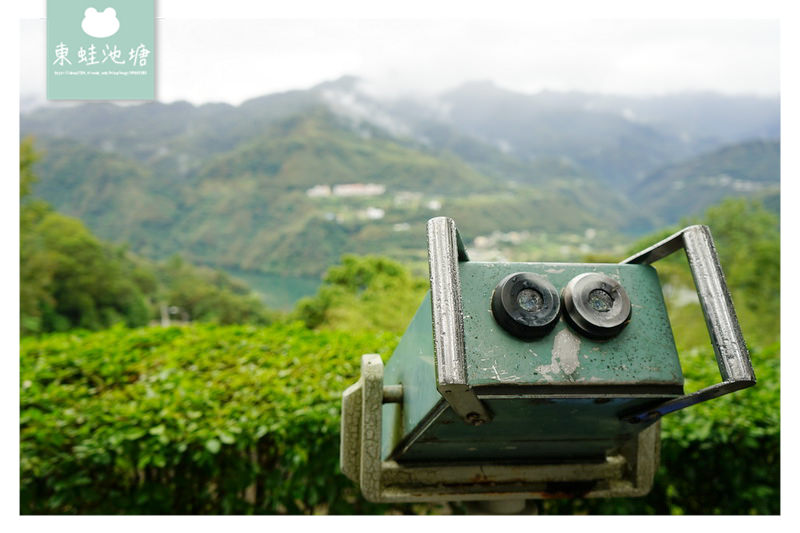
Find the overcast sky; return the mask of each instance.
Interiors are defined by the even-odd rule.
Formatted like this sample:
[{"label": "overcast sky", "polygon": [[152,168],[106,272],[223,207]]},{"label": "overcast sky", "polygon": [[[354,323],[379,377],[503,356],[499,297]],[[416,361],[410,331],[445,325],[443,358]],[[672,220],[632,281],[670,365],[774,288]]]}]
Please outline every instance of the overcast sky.
[{"label": "overcast sky", "polygon": [[[778,95],[779,91],[779,26],[777,21],[741,20],[669,20],[525,21],[365,20],[195,20],[161,19],[156,21],[157,97],[163,101],[187,100],[194,103],[223,101],[235,104],[266,93],[310,86],[349,73],[364,78],[373,91],[391,96],[404,93],[433,94],[469,80],[492,80],[500,86],[529,93],[544,89],[629,94],[659,94],[682,91],[709,90],[732,94]],[[21,28],[21,95],[45,95],[45,20],[23,20]]]}]

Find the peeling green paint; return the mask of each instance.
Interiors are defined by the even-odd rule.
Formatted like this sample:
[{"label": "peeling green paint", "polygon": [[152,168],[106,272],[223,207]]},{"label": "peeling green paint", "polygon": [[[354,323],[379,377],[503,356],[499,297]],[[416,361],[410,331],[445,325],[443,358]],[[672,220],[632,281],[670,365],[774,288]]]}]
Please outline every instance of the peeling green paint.
[{"label": "peeling green paint", "polygon": [[[637,429],[619,419],[619,413],[677,396],[682,391],[683,377],[657,274],[652,267],[643,265],[534,263],[495,263],[463,262],[459,264],[461,282],[468,381],[494,414],[493,422],[474,428],[455,416],[436,389],[430,297],[425,298],[385,369],[384,385],[403,384],[404,403],[383,405],[382,457],[408,461],[465,460],[536,460],[597,458],[631,438]],[[535,341],[522,341],[510,335],[495,322],[490,310],[492,290],[502,278],[514,272],[532,272],[546,277],[560,291],[574,276],[586,272],[601,272],[618,280],[628,292],[633,309],[630,323],[617,337],[604,341],[591,340],[573,331],[562,318],[551,333]]]}]

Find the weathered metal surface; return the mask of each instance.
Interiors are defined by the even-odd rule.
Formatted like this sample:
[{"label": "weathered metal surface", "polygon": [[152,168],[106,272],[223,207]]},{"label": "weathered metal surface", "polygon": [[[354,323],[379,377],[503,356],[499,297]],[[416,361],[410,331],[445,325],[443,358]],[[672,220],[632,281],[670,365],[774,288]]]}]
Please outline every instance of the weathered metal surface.
[{"label": "weathered metal surface", "polygon": [[408,326],[385,369],[385,384],[390,385],[403,385],[404,405],[396,404],[387,404],[383,405],[384,431],[382,456],[386,459],[391,451],[390,447],[404,436],[414,431],[430,413],[438,403],[445,403],[436,386],[434,364],[430,294],[426,294],[414,317]]},{"label": "weathered metal surface", "polygon": [[436,217],[427,223],[428,249],[433,327],[433,340],[437,386],[439,392],[461,418],[473,425],[479,425],[490,421],[491,416],[468,384],[464,352],[464,330],[460,279],[458,265],[461,251],[462,259],[467,259],[453,220],[446,217]]},{"label": "weathered metal surface", "polygon": [[[679,387],[684,382],[658,277],[653,267],[639,265],[542,263],[496,263],[464,262],[459,265],[463,305],[466,370],[469,384],[481,395],[486,393],[484,387],[503,385],[507,388],[544,385],[567,387],[586,385],[637,385]],[[588,272],[600,272],[620,282],[628,294],[633,308],[631,321],[617,336],[605,341],[590,339],[572,330],[562,317],[551,333],[535,341],[523,342],[509,334],[495,322],[490,309],[492,291],[498,281],[511,273],[522,271],[542,275],[560,291],[576,276]]]},{"label": "weathered metal surface", "polygon": [[647,422],[674,411],[754,385],[756,380],[748,353],[709,227],[700,225],[688,227],[660,242],[625,260],[625,264],[649,264],[684,247],[687,256],[723,382],[667,402],[645,411],[632,413],[627,419],[631,422]]},{"label": "weathered metal surface", "polygon": [[[537,263],[505,265],[466,262],[458,266],[463,275],[464,322],[469,333],[465,339],[468,382],[495,418],[491,424],[473,428],[460,422],[437,391],[434,369],[431,306],[425,298],[386,367],[386,385],[404,385],[404,404],[383,405],[383,458],[404,461],[442,460],[513,460],[599,456],[642,428],[621,422],[618,414],[647,408],[683,394],[682,375],[657,277],[651,267],[639,265],[586,265]],[[630,292],[636,318],[615,339],[598,342],[578,335],[562,320],[549,335],[535,341],[522,341],[504,331],[493,319],[489,310],[492,288],[511,271],[522,267],[547,276],[558,287],[563,287],[576,274],[591,269],[615,276]],[[555,427],[564,428],[556,439]]]},{"label": "weathered metal surface", "polygon": [[564,318],[571,326],[583,336],[598,339],[608,339],[615,336],[631,322],[631,305],[625,289],[618,281],[604,274],[593,272],[586,272],[573,278],[563,290]]},{"label": "weathered metal surface", "polygon": [[403,399],[403,389],[402,385],[389,385],[384,387],[383,394],[383,399],[384,403],[402,403]]},{"label": "weathered metal surface", "polygon": [[652,398],[555,398],[549,399],[512,397],[499,399],[488,396],[483,399],[495,415],[491,424],[475,427],[463,424],[451,410],[445,409],[420,431],[412,433],[408,439],[401,440],[390,457],[405,464],[419,464],[434,462],[463,462],[478,463],[505,462],[530,463],[596,461],[603,460],[606,454],[633,438],[640,428],[619,419],[619,412],[652,404]]},{"label": "weathered metal surface", "polygon": [[[360,484],[365,497],[374,501],[446,501],[465,500],[504,501],[560,497],[623,497],[647,494],[659,461],[660,415],[755,384],[755,378],[708,227],[692,226],[617,265],[596,264],[530,263],[501,264],[469,262],[452,219],[441,217],[428,223],[431,288],[385,369],[378,355],[363,356],[361,381],[344,392],[342,412],[342,471]],[[614,337],[595,341],[561,318],[550,332],[534,339],[512,335],[497,324],[491,310],[492,291],[501,279],[514,272],[529,272],[543,277],[560,291],[576,276],[596,271],[620,283],[630,298],[631,315]],[[683,378],[657,275],[649,263],[685,247],[711,337],[723,382],[688,395],[683,395]],[[493,417],[490,425],[466,425],[463,421],[484,423]]]},{"label": "weathered metal surface", "polygon": [[[342,440],[342,470],[349,477],[359,482],[364,496],[371,501],[389,502],[503,500],[580,496],[585,497],[621,497],[642,495],[649,491],[658,460],[659,425],[652,425],[622,446],[619,451],[598,461],[582,463],[533,465],[529,464],[493,464],[471,465],[447,464],[408,467],[393,461],[380,461],[381,405],[384,388],[383,365],[379,356],[372,354],[362,356],[362,376],[357,384],[347,389],[343,397]],[[464,429],[479,429],[461,424]],[[353,415],[360,411],[361,417]]]},{"label": "weathered metal surface", "polygon": [[346,389],[343,394],[342,405],[340,455],[340,468],[345,475],[355,481],[359,481],[360,477],[361,421],[363,379],[360,380]]},{"label": "weathered metal surface", "polygon": [[500,483],[529,483],[538,479],[553,482],[573,482],[591,479],[622,479],[626,465],[625,459],[620,455],[616,455],[600,462],[583,464],[579,469],[570,464],[520,465],[487,464],[478,469],[473,465],[450,465],[446,468],[441,465],[407,467],[392,461],[383,462],[383,484],[388,485],[409,485],[415,482],[427,485],[464,483],[466,479],[477,485],[486,485]]},{"label": "weathered metal surface", "polygon": [[379,498],[382,484],[381,477],[381,449],[382,427],[383,379],[383,362],[378,354],[367,354],[362,357],[361,371],[362,375],[362,390],[360,452],[360,465],[359,478],[362,491],[368,499]]}]

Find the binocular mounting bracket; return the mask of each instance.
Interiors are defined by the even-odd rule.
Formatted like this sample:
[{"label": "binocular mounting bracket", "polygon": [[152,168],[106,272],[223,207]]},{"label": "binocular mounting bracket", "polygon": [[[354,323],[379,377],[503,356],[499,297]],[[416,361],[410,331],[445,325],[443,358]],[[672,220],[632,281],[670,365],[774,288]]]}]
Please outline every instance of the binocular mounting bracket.
[{"label": "binocular mounting bracket", "polygon": [[383,403],[402,403],[402,393],[393,386],[384,386],[383,363],[378,354],[362,355],[360,379],[343,393],[342,408],[340,462],[342,473],[360,485],[364,498],[374,502],[491,501],[552,498],[559,497],[632,497],[645,495],[650,491],[659,462],[660,442],[660,425],[658,421],[640,432],[602,462],[551,464],[455,464],[405,465],[381,458]]}]

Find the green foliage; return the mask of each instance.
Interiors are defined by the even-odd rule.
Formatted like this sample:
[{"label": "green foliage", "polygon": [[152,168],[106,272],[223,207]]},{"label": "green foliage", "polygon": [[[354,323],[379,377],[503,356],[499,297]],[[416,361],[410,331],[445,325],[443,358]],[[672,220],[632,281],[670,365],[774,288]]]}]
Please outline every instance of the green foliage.
[{"label": "green foliage", "polygon": [[[780,244],[778,217],[757,203],[741,199],[730,199],[708,210],[702,219],[686,220],[683,224],[706,223],[711,229],[753,363],[758,382],[754,387],[671,414],[662,420],[661,467],[657,474],[653,491],[644,498],[625,500],[582,500],[547,502],[543,511],[551,513],[649,514],[778,514],[780,510],[780,346],[779,342],[780,286]],[[686,391],[694,391],[718,382],[720,378],[699,303],[681,303],[673,295],[694,289],[684,254],[676,254],[658,262],[657,269],[664,284],[672,327],[680,353]],[[670,228],[643,239],[631,247],[630,254],[673,234],[679,228]]]},{"label": "green foliage", "polygon": [[[257,329],[251,326],[196,326],[129,330],[119,327],[97,333],[58,334],[23,340],[21,362],[21,500],[23,513],[331,513],[426,512],[426,508],[371,505],[359,498],[357,487],[338,472],[340,393],[358,377],[358,353],[378,352],[386,359],[396,345],[397,335],[309,330],[298,323]],[[620,500],[560,500],[543,502],[544,513],[650,514],[779,513],[779,347],[752,350],[759,386],[671,415],[663,421],[662,463],[653,492],[644,498]],[[717,376],[710,348],[682,355],[688,391]]]},{"label": "green foliage", "polygon": [[116,244],[128,243],[139,253],[147,251],[154,255],[148,248],[154,245],[143,238],[148,234],[160,235],[176,214],[175,199],[168,182],[159,177],[147,167],[128,157],[96,147],[90,148],[79,144],[72,140],[37,140],[37,145],[44,153],[34,168],[40,178],[35,191],[37,196],[53,205],[55,209],[67,215],[79,218],[100,238],[112,241]]},{"label": "green foliage", "polygon": [[266,324],[276,318],[275,314],[268,311],[248,286],[223,272],[205,267],[197,267],[186,262],[179,256],[174,256],[168,260],[153,266],[156,278],[160,285],[157,290],[159,302],[165,302],[179,309],[180,318],[191,321],[212,322],[221,324],[261,323]]},{"label": "green foliage", "polygon": [[[711,230],[726,278],[745,337],[750,344],[762,346],[778,342],[780,332],[780,236],[779,219],[776,214],[763,208],[760,202],[739,198],[727,200],[707,210],[703,217],[684,220],[680,227],[696,223],[708,225]],[[669,311],[679,348],[688,348],[707,345],[709,341],[698,303],[677,302],[668,298]],[[690,291],[694,290],[685,254],[677,253],[658,262],[656,266],[668,295],[681,290]],[[679,230],[677,226],[639,240],[630,248],[629,253],[641,250]]]},{"label": "green foliage", "polygon": [[708,210],[704,222],[710,227],[715,238],[722,243],[719,248],[720,260],[724,266],[727,280],[730,285],[740,318],[745,325],[745,333],[750,342],[762,344],[777,341],[780,331],[780,236],[778,216],[764,209],[759,203],[742,199],[735,200],[731,199]]},{"label": "green foliage", "polygon": [[268,323],[273,317],[245,285],[220,272],[188,264],[176,257],[159,265],[135,256],[124,249],[99,240],[78,220],[53,211],[46,203],[31,197],[32,188],[37,179],[31,167],[37,158],[30,140],[25,140],[20,145],[20,291],[21,331],[23,335],[79,328],[93,330],[105,328],[118,323],[132,327],[146,325],[150,320],[160,318],[163,308],[177,307],[183,319],[215,322],[224,324],[245,322]]},{"label": "green foliage", "polygon": [[[632,208],[617,190],[603,186],[563,158],[543,157],[532,162],[501,155],[495,147],[473,140],[469,146],[480,145],[496,163],[490,165],[462,160],[449,149],[436,149],[391,136],[365,124],[356,126],[326,110],[314,106],[301,113],[284,115],[203,150],[206,140],[171,131],[168,143],[153,145],[153,138],[140,131],[135,146],[149,146],[147,157],[133,153],[130,139],[102,142],[92,133],[84,140],[44,137],[38,140],[47,152],[36,167],[43,178],[36,191],[60,211],[80,218],[99,238],[129,244],[132,251],[158,261],[178,252],[190,262],[219,268],[317,278],[345,254],[378,254],[401,260],[419,252],[426,220],[441,213],[456,218],[465,236],[532,229],[552,233],[583,231],[587,227],[615,230],[625,224]],[[364,198],[344,197],[308,198],[306,190],[318,184],[374,183],[386,186],[385,194]],[[363,213],[369,207],[383,209],[383,219],[367,220]],[[428,208],[429,201],[443,201],[441,210]],[[95,113],[114,115],[113,109],[94,109]],[[401,193],[410,193],[414,200],[403,200]],[[119,110],[118,115],[136,114],[130,110]],[[43,120],[36,128],[49,129]],[[409,229],[396,232],[396,224]],[[196,117],[206,127],[205,117]]]},{"label": "green foliage", "polygon": [[725,197],[778,195],[780,179],[780,142],[759,140],[724,147],[679,163],[672,164],[650,175],[630,191],[634,200],[641,204],[646,204],[655,221],[660,224],[668,223],[686,215],[698,215],[707,207],[721,202]]},{"label": "green foliage", "polygon": [[124,258],[124,254],[99,241],[90,234],[80,221],[53,212],[41,204],[22,206],[21,239],[21,328],[23,334],[47,331],[63,331],[74,328],[99,329],[120,322],[132,327],[146,324],[150,314],[146,299],[132,272],[132,264]]},{"label": "green foliage", "polygon": [[[31,198],[33,151],[23,143],[21,150],[21,304],[23,332],[116,326],[100,333],[74,332],[23,338],[20,365],[21,511],[27,513],[366,513],[410,508],[371,505],[360,498],[357,487],[338,472],[340,393],[358,377],[358,354],[374,351],[388,357],[428,286],[399,264],[385,258],[348,256],[329,270],[317,295],[299,303],[293,317],[303,322],[274,324],[267,327],[194,325],[185,327],[125,329],[157,317],[161,303],[178,306],[191,320],[267,322],[271,319],[240,284],[211,269],[193,267],[176,257],[156,265],[97,240],[80,223]],[[625,500],[561,500],[542,503],[545,513],[779,513],[779,273],[779,230],[777,217],[756,204],[739,200],[711,209],[700,222],[710,224],[753,358],[758,386],[669,416],[663,422],[662,462],[653,491],[645,498]],[[237,224],[257,225],[275,215],[288,220],[288,233],[259,232],[259,238],[280,250],[281,256],[323,263],[356,234],[362,243],[385,241],[389,229],[332,223],[325,227],[313,219],[293,218],[306,198],[271,207],[270,215],[260,215],[224,192],[227,184],[220,180],[191,201],[200,204],[221,193],[224,208],[241,214],[218,235],[213,220],[199,230],[199,242],[212,243],[236,230]],[[677,254],[658,263],[690,392],[719,380],[699,306],[674,297],[692,284],[685,261]],[[496,224],[502,212],[492,213],[490,205],[472,197],[455,203],[467,212],[474,208],[483,224]],[[631,247],[634,252],[673,232],[666,230]],[[250,175],[244,182],[250,192],[258,190],[261,179]],[[262,256],[252,253],[247,260],[257,263]],[[234,255],[248,252],[239,242]],[[515,209],[513,219],[525,215]]]},{"label": "green foliage", "polygon": [[188,327],[129,329],[118,327],[95,333],[70,333],[23,339],[20,366],[21,512],[27,513],[178,514],[250,513],[379,512],[387,508],[362,501],[355,486],[338,471],[339,415],[341,391],[359,376],[359,353],[380,353],[386,358],[398,340],[393,334],[312,331],[297,323],[270,327],[193,325]]},{"label": "green foliage", "polygon": [[[563,500],[543,502],[542,513],[550,514],[780,514],[780,344],[750,349],[758,383],[755,387],[713,400],[669,415],[662,420],[661,466],[657,473],[653,490],[646,497],[633,499]],[[720,380],[712,351],[709,347],[681,353],[687,392]]]},{"label": "green foliage", "polygon": [[341,264],[329,269],[317,294],[313,297],[301,299],[297,305],[294,316],[311,328],[348,330],[355,331],[385,331],[402,332],[419,306],[428,286],[426,280],[413,277],[406,267],[385,258],[371,257],[343,256]]},{"label": "green foliage", "polygon": [[20,144],[20,198],[23,199],[27,197],[31,194],[33,186],[38,180],[33,170],[33,166],[39,158],[39,155],[35,152],[32,139],[24,139]]},{"label": "green foliage", "polygon": [[161,318],[162,308],[177,308],[179,314],[170,318],[186,321],[216,322],[221,324],[244,323],[267,323],[276,318],[245,285],[218,271],[185,263],[178,256],[158,264],[137,257],[123,249],[97,240],[78,220],[54,212],[44,204],[35,203],[22,206],[21,241],[21,285],[20,302],[22,335],[79,328],[97,330],[119,323],[132,327],[144,325]]}]

